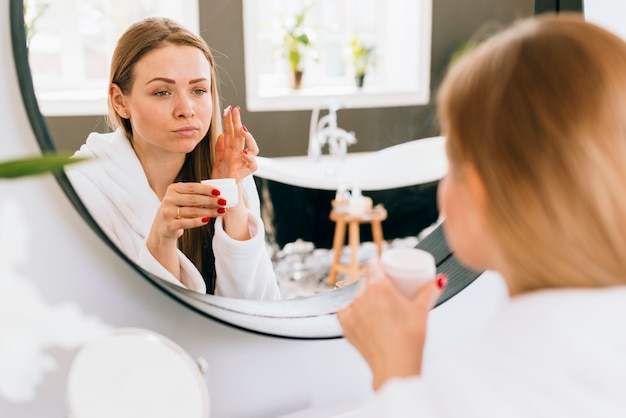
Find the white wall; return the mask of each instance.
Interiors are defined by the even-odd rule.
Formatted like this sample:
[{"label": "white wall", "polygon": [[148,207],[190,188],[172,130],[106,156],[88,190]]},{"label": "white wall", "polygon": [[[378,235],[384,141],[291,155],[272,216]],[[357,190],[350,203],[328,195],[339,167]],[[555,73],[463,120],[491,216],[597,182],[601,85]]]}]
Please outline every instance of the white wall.
[{"label": "white wall", "polygon": [[584,0],[583,3],[585,16],[586,20],[602,26],[612,31],[626,40],[626,25],[624,24],[626,17],[626,2],[615,0]]},{"label": "white wall", "polygon": [[[314,341],[288,340],[257,335],[226,326],[188,310],[155,288],[120,260],[91,231],[68,202],[52,177],[46,176],[40,178],[12,181],[0,181],[0,199],[12,196],[18,199],[33,231],[33,239],[30,245],[30,261],[20,272],[35,282],[49,303],[76,302],[85,313],[96,316],[116,327],[140,327],[158,332],[178,343],[194,357],[202,356],[208,360],[210,368],[210,394],[213,417],[270,417],[348,397],[369,394],[370,376],[367,367],[354,350],[343,339]],[[2,131],[0,142],[0,160],[37,153],[38,148],[23,108],[12,59],[8,13],[8,0],[0,0],[0,92],[0,124]],[[458,297],[434,312],[431,328],[432,338],[427,352],[433,356],[478,329],[491,314],[493,307],[503,299],[499,280],[489,276],[479,280]],[[74,352],[53,350],[61,366],[56,372],[47,375],[39,389],[36,401],[25,404],[12,404],[0,399],[0,417],[63,417],[67,415],[65,399],[65,381]]]}]

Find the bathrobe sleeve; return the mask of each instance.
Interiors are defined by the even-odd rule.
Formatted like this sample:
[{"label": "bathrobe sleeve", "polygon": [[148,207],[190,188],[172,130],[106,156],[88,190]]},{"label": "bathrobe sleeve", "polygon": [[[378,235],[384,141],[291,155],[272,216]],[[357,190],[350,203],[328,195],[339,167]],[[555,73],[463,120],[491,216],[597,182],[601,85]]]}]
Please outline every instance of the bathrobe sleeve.
[{"label": "bathrobe sleeve", "polygon": [[355,412],[355,417],[364,418],[377,418],[382,417],[407,418],[412,417],[429,418],[444,417],[432,402],[432,398],[427,395],[427,390],[421,377],[417,376],[415,377],[396,379],[392,379],[386,383],[374,397],[361,409]]},{"label": "bathrobe sleeve", "polygon": [[66,168],[66,173],[72,184],[73,188],[81,198],[81,201],[98,225],[115,246],[123,252],[129,255],[133,253],[133,240],[129,238],[133,234],[126,228],[119,228],[119,224],[117,221],[121,218],[116,207],[111,204],[110,200],[105,194],[101,193],[97,185],[90,176],[84,174],[85,169],[81,167]]},{"label": "bathrobe sleeve", "polygon": [[95,180],[100,176],[93,174],[89,175],[89,167],[78,169],[66,170],[73,187],[81,197],[81,200],[101,229],[116,247],[142,268],[162,279],[182,287],[202,293],[206,293],[206,285],[200,273],[190,260],[179,250],[178,254],[181,268],[181,277],[180,281],[159,263],[148,250],[146,241],[128,221],[128,212],[124,213],[111,199],[111,194],[102,193],[98,184]]},{"label": "bathrobe sleeve", "polygon": [[179,260],[181,277],[180,281],[155,258],[149,250],[147,246],[147,238],[140,248],[137,261],[137,264],[146,270],[167,281],[182,287],[202,293],[206,293],[206,285],[200,273],[193,263],[178,249],[178,256]]},{"label": "bathrobe sleeve", "polygon": [[243,182],[248,204],[248,216],[249,230],[251,238],[245,241],[234,240],[224,232],[223,217],[216,218],[213,242],[213,249],[215,257],[216,279],[215,295],[244,299],[271,300],[280,299],[280,293],[272,263],[268,254],[265,239],[264,225],[260,216],[260,202],[253,176],[248,176]]},{"label": "bathrobe sleeve", "polygon": [[626,313],[626,286],[602,289],[554,289],[527,293],[516,297],[497,312],[486,328],[473,337],[444,353],[426,368],[422,376],[391,379],[352,417],[395,417],[445,418],[466,417],[495,418],[545,418],[562,417],[575,418],[598,417],[620,418],[626,416],[626,335],[623,324]]},{"label": "bathrobe sleeve", "polygon": [[200,273],[186,256],[179,251],[179,257],[181,269],[181,277],[180,281],[162,266],[152,255],[147,248],[146,241],[155,213],[161,204],[149,185],[142,167],[131,145],[120,130],[108,134],[91,133],[86,142],[74,155],[91,160],[67,167],[65,171],[74,189],[80,197],[82,202],[98,225],[116,247],[142,268],[167,281],[198,292],[206,293],[206,287]]}]

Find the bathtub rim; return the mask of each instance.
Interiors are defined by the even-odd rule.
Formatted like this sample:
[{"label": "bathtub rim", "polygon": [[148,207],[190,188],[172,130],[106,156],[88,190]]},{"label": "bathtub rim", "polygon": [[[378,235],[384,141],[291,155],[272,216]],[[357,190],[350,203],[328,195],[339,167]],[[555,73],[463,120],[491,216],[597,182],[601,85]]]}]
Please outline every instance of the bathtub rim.
[{"label": "bathtub rim", "polygon": [[[355,177],[351,178],[343,178],[331,175],[323,176],[321,172],[330,166],[333,162],[337,163],[337,157],[326,154],[320,156],[318,162],[305,155],[280,157],[269,157],[257,156],[258,170],[252,175],[256,177],[294,186],[305,188],[323,190],[336,190],[342,186],[350,187],[357,182],[362,191],[371,191],[392,189],[429,183],[440,180],[447,172],[447,160],[445,154],[445,136],[436,136],[411,140],[384,148],[379,151],[347,153],[345,165],[360,163],[378,167],[374,162],[379,156],[393,160],[394,155],[402,155],[409,149],[415,148],[419,158],[423,159],[422,163],[430,165],[426,169],[415,172],[410,176],[395,177],[363,180]],[[320,176],[314,179],[300,175],[302,171],[287,173],[285,166],[297,166],[303,164],[319,166]],[[424,148],[429,154],[419,154],[420,148]]]}]

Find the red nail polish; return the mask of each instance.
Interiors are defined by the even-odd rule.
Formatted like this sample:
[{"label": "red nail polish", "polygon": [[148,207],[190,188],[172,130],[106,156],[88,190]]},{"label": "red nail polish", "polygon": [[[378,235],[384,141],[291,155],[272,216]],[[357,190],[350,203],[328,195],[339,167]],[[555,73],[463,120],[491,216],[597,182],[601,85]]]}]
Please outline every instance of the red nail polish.
[{"label": "red nail polish", "polygon": [[227,201],[225,199],[221,198],[219,198],[217,203],[220,205],[226,205],[227,203]]},{"label": "red nail polish", "polygon": [[246,155],[248,154],[248,151],[245,149],[244,150],[243,148],[242,153]]},{"label": "red nail polish", "polygon": [[436,283],[439,289],[441,289],[445,288],[448,282],[448,276],[444,273],[442,273],[438,275]]},{"label": "red nail polish", "polygon": [[221,214],[224,214],[226,211],[226,209],[222,207],[221,207],[217,209],[217,212]]},{"label": "red nail polish", "polygon": [[246,132],[248,132],[248,130],[245,125],[242,125],[242,129]]},{"label": "red nail polish", "polygon": [[211,191],[212,195],[217,196],[219,196],[221,194],[219,190],[218,189],[214,189]]},{"label": "red nail polish", "polygon": [[236,106],[235,108],[238,112],[240,110],[240,106]]},{"label": "red nail polish", "polygon": [[206,223],[210,222],[210,219],[212,218],[208,217],[205,217],[200,220],[204,223]]}]

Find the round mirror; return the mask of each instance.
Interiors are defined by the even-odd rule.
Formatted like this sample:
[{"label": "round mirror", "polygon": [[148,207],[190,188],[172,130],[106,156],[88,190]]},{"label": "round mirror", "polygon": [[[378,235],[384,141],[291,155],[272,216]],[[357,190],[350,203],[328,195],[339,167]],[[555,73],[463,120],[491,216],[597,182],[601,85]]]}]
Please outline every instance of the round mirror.
[{"label": "round mirror", "polygon": [[[61,173],[56,176],[59,184],[76,209],[97,235],[134,269],[140,273],[151,283],[168,295],[192,309],[209,317],[233,326],[254,332],[275,336],[306,339],[333,338],[341,337],[341,330],[335,317],[335,313],[352,299],[356,287],[355,283],[326,292],[309,296],[277,301],[260,301],[235,299],[197,293],[172,284],[142,269],[118,249],[104,233],[88,212],[65,175]],[[30,71],[24,24],[24,6],[22,0],[10,0],[11,29],[14,57],[23,99],[31,125],[42,151],[47,152],[54,152],[56,148],[37,103]],[[449,285],[438,303],[441,304],[456,294],[477,278],[479,274],[461,267],[448,249],[440,226],[417,245],[435,255],[438,271],[447,273],[450,279]]]}]

